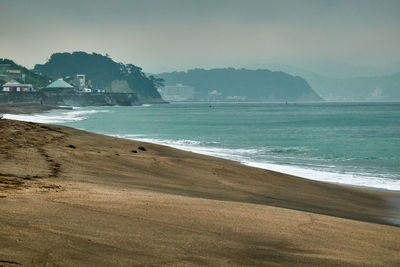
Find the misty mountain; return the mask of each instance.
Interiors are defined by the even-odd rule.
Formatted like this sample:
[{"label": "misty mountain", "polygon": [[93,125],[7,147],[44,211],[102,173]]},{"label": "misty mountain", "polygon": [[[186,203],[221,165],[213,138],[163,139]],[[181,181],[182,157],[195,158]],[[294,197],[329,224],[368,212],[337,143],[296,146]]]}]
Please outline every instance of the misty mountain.
[{"label": "misty mountain", "polygon": [[325,76],[306,70],[289,66],[276,64],[270,66],[272,69],[279,70],[295,75],[299,75],[305,78],[306,80],[318,94],[326,100],[331,101],[400,101],[400,72],[392,75],[386,75],[366,77],[358,77],[338,79]]},{"label": "misty mountain", "polygon": [[183,84],[193,87],[195,91],[195,100],[208,100],[212,97],[218,97],[218,100],[230,100],[234,99],[268,101],[318,101],[322,99],[317,95],[303,78],[297,76],[293,76],[283,72],[275,72],[267,70],[256,70],[225,68],[207,70],[203,69],[193,69],[186,72],[178,72],[162,73],[154,76],[165,80],[165,84],[170,86],[178,84]]},{"label": "misty mountain", "polygon": [[[359,77],[330,81],[325,87],[324,93],[328,99],[350,100],[367,101],[396,101],[400,100],[400,73],[388,76],[364,77]],[[319,82],[317,80],[313,83]]]},{"label": "misty mountain", "polygon": [[139,99],[149,101],[158,99],[162,100],[155,86],[161,82],[152,76],[148,77],[143,73],[141,68],[131,64],[118,63],[114,61],[107,55],[106,56],[94,53],[90,54],[83,52],[74,52],[72,53],[58,53],[52,54],[49,60],[44,64],[36,64],[34,70],[52,78],[57,78],[69,76],[73,76],[77,74],[85,74],[87,80],[90,80],[94,88],[103,89],[110,91],[118,91],[122,92],[133,91],[138,94]]}]

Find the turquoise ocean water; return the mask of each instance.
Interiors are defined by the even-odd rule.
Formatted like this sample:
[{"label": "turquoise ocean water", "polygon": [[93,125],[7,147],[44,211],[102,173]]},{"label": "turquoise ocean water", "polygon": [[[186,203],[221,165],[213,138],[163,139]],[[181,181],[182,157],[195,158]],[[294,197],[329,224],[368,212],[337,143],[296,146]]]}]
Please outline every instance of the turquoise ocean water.
[{"label": "turquoise ocean water", "polygon": [[58,124],[119,137],[157,143],[205,154],[235,160],[247,165],[274,170],[307,178],[329,182],[394,190],[400,190],[400,103],[355,103],[351,104],[335,103],[302,104],[240,103],[215,103],[209,104],[185,103],[183,104],[149,105],[130,107],[88,107],[71,110],[54,110],[48,113],[37,115],[5,115],[9,118]]}]

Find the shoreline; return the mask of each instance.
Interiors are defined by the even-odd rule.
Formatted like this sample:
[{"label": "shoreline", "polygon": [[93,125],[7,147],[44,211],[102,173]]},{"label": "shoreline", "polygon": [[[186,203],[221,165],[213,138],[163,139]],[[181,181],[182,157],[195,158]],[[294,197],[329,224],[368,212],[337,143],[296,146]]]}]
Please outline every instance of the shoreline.
[{"label": "shoreline", "polygon": [[[218,157],[211,155],[205,154],[183,149],[177,148],[176,147],[163,144],[158,144],[140,140],[135,140],[127,138],[123,138],[110,135],[104,135],[99,133],[91,132],[70,127],[54,124],[50,124],[31,122],[20,121],[7,119],[2,119],[3,122],[7,121],[13,124],[26,123],[30,125],[41,125],[40,128],[49,129],[51,128],[56,129],[67,129],[74,132],[81,132],[90,135],[102,137],[106,138],[119,139],[123,141],[130,142],[137,144],[144,144],[148,146],[152,146],[162,150],[169,149],[180,153],[197,157],[211,159],[217,161],[226,162],[233,165],[245,168],[255,169],[264,172],[276,174],[283,177],[290,177],[306,183],[313,183],[320,184],[324,186],[334,186],[339,188],[351,190],[352,189],[362,191],[368,191],[374,194],[385,194],[394,196],[399,198],[400,202],[400,196],[399,191],[395,190],[387,190],[383,188],[379,188],[337,183],[335,182],[329,182],[311,179],[290,174],[260,167],[248,165],[240,161],[234,160],[228,158]],[[399,211],[399,220],[400,218],[400,209]]]},{"label": "shoreline", "polygon": [[[228,160],[197,154],[159,145],[96,134],[63,126],[25,122],[2,119],[0,123],[0,242],[0,259],[25,265],[32,263],[71,265],[191,265],[257,265],[269,263],[334,266],[341,265],[395,265],[400,262],[399,194],[368,190],[320,182],[247,166]],[[45,256],[50,249],[51,257]]]},{"label": "shoreline", "polygon": [[[340,176],[343,179],[378,178],[376,177],[350,173],[341,173],[317,170],[296,165],[284,165],[268,162],[259,162],[237,159],[234,158],[237,157],[233,154],[234,157],[221,155],[215,155],[215,153],[208,153],[195,148],[183,145],[177,145],[168,143],[161,140],[157,141],[145,138],[133,138],[112,134],[107,136],[122,138],[128,140],[147,142],[155,144],[162,145],[191,152],[233,161],[237,162],[243,165],[266,170],[279,172],[279,173],[296,176],[313,181],[318,181],[326,183],[347,186],[371,190],[396,193],[400,193],[400,189],[393,189],[382,187],[365,185],[358,183],[351,183],[332,181],[329,178],[330,176]],[[72,110],[74,107],[58,106],[51,106],[35,104],[26,106],[23,104],[11,104],[9,112],[10,115],[33,115],[45,113],[54,110],[61,109]],[[7,105],[0,105],[0,113],[7,113],[2,111],[2,107],[7,112]],[[34,120],[34,122],[43,123],[49,123],[47,122],[43,122]],[[328,178],[320,178],[316,176],[323,177],[327,175],[329,176]],[[11,119],[19,119],[17,118],[8,118]],[[380,177],[377,179],[385,179]],[[304,172],[308,173],[302,175]],[[292,169],[292,171],[286,169]]]},{"label": "shoreline", "polygon": [[[285,172],[280,169],[290,167],[303,170],[308,171],[324,174],[335,175],[342,175],[351,176],[354,174],[342,174],[333,172],[329,172],[311,169],[303,168],[297,165],[284,165],[268,162],[266,163],[262,162],[258,162],[242,161],[228,157],[220,156],[213,155],[212,153],[209,154],[205,152],[199,151],[190,147],[186,147],[160,142],[147,141],[146,139],[134,138],[122,137],[124,136],[110,134],[109,136],[134,141],[151,143],[152,144],[166,146],[168,147],[203,155],[222,159],[232,161],[245,166],[262,169],[263,170],[272,171],[284,174],[298,177],[304,179],[326,183],[352,187],[376,191],[389,192],[396,193],[400,194],[400,189],[390,189],[386,188],[353,184],[342,182],[329,181],[326,179],[322,179],[312,178],[304,176],[289,171]],[[269,165],[273,167],[263,167],[260,165]],[[95,133],[98,134],[103,134],[101,133]],[[362,177],[361,175],[358,177]]]}]

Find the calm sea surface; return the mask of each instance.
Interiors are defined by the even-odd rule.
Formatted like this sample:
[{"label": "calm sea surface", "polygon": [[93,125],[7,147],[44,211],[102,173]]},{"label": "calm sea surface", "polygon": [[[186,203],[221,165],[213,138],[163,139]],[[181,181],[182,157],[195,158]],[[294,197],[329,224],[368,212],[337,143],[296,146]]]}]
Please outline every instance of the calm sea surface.
[{"label": "calm sea surface", "polygon": [[10,118],[58,124],[119,137],[158,143],[205,154],[236,160],[248,165],[275,170],[317,180],[361,186],[374,187],[400,191],[400,103],[375,103],[339,104],[335,103],[307,104],[231,103],[214,103],[210,104],[188,103],[186,104],[150,105],[135,107],[88,107],[71,110],[56,110],[40,115],[6,115]]}]

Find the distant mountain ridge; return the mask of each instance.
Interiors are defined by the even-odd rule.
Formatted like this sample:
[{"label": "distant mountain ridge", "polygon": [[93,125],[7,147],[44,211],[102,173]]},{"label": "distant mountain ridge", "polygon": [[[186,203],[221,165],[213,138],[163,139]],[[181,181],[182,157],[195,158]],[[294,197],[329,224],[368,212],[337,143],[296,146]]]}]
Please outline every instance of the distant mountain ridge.
[{"label": "distant mountain ridge", "polygon": [[306,70],[284,65],[269,66],[273,69],[284,71],[293,75],[299,75],[303,77],[321,97],[329,101],[400,101],[400,72],[390,75],[386,75],[345,78],[333,78],[325,76]]},{"label": "distant mountain ridge", "polygon": [[95,53],[90,54],[83,52],[74,52],[72,53],[58,53],[52,54],[49,60],[44,64],[36,64],[34,70],[42,74],[53,78],[57,78],[69,76],[73,76],[77,74],[85,74],[87,80],[91,80],[91,82],[95,88],[103,89],[109,92],[136,92],[140,100],[144,102],[163,102],[155,86],[163,82],[151,76],[148,77],[143,73],[141,68],[131,64],[118,63],[114,61],[107,55],[106,56]]},{"label": "distant mountain ridge", "polygon": [[363,77],[359,77],[343,79],[336,81],[336,83],[331,84],[330,83],[331,87],[327,86],[328,92],[327,97],[332,98],[336,96],[332,93],[333,89],[335,93],[340,96],[344,96],[344,100],[372,101],[400,101],[400,72],[395,74],[386,76]]},{"label": "distant mountain ridge", "polygon": [[209,69],[193,69],[186,72],[174,72],[157,74],[156,77],[164,79],[166,85],[184,84],[195,88],[195,96],[196,100],[206,100],[212,94],[220,96],[220,100],[233,99],[236,97],[241,97],[247,100],[284,101],[318,101],[322,100],[320,96],[316,94],[306,81],[302,78],[298,76],[293,76],[280,71],[276,72],[265,69],[254,70],[229,68]]}]

